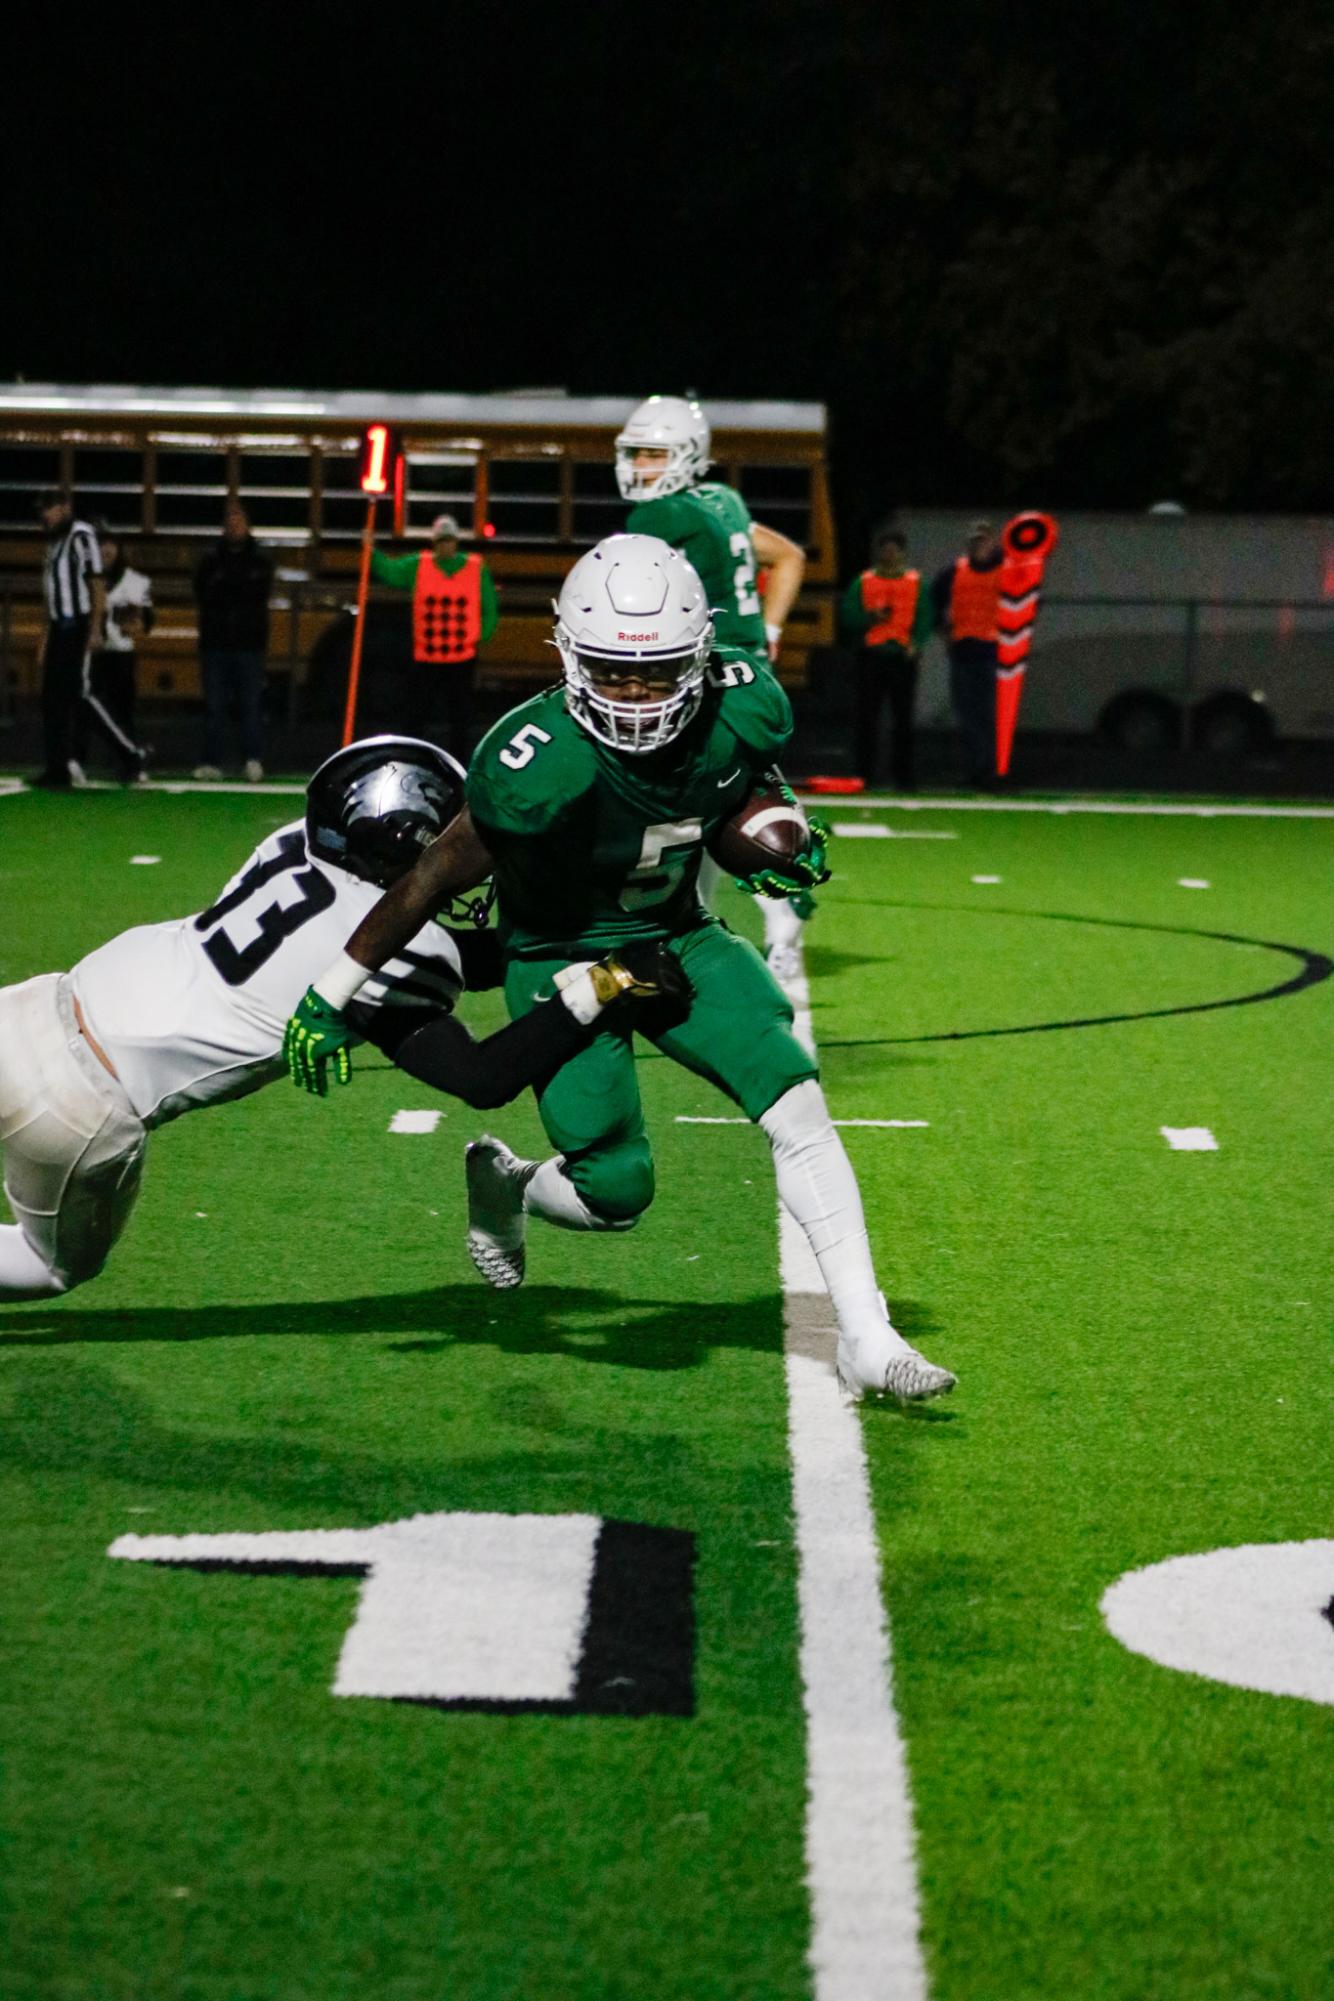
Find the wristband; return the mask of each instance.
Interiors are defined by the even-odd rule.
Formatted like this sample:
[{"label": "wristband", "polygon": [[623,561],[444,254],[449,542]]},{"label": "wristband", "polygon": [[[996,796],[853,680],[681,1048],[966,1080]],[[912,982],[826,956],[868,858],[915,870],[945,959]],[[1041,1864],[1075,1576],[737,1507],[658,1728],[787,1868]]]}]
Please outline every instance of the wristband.
[{"label": "wristband", "polygon": [[332,1008],[340,1013],[373,975],[372,969],[367,968],[344,951],[313,985],[313,991]]},{"label": "wristband", "polygon": [[781,642],[783,628],[779,625],[771,624],[766,622],[765,627],[766,637],[770,644],[777,645]]},{"label": "wristband", "polygon": [[576,962],[562,968],[554,977],[553,984],[562,1002],[577,1021],[586,1026],[591,1024],[601,1012],[604,1003],[597,993],[592,971],[592,962]]}]

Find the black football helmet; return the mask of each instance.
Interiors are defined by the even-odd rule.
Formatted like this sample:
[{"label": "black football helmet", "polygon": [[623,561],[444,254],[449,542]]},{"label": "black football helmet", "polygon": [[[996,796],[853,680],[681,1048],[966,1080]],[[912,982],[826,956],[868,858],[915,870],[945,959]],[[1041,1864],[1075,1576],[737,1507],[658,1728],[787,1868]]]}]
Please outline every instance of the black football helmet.
[{"label": "black football helmet", "polygon": [[306,838],[311,855],[384,889],[408,871],[422,851],[456,818],[464,803],[465,772],[453,757],[431,742],[386,733],[356,742],[335,753],[320,766],[307,785]]}]

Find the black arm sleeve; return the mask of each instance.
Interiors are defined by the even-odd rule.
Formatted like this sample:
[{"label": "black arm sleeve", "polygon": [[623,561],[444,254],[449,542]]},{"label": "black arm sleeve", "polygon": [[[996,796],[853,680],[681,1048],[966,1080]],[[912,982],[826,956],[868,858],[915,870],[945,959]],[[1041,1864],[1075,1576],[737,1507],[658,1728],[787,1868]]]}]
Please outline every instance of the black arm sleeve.
[{"label": "black arm sleeve", "polygon": [[[511,1101],[529,1086],[539,1088],[588,1041],[591,1031],[582,1027],[557,999],[535,1008],[482,1041],[476,1041],[464,1025],[449,1014],[434,1015],[403,1033],[402,1023],[367,1022],[362,1032],[408,1074],[479,1109],[494,1109]],[[404,1013],[386,1008],[380,1015]]]},{"label": "black arm sleeve", "polygon": [[505,961],[498,933],[493,929],[464,929],[448,927],[450,936],[458,950],[465,988],[469,993],[501,987],[504,983]]}]

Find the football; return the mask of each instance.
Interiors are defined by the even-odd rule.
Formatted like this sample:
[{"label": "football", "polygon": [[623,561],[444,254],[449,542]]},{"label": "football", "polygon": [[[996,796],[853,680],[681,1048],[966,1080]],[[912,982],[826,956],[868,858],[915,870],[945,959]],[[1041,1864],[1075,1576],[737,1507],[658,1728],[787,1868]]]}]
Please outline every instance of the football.
[{"label": "football", "polygon": [[721,825],[708,844],[709,853],[725,871],[744,879],[769,869],[781,871],[810,850],[810,829],[800,804],[784,796],[782,785],[777,780],[760,785],[728,820]]}]

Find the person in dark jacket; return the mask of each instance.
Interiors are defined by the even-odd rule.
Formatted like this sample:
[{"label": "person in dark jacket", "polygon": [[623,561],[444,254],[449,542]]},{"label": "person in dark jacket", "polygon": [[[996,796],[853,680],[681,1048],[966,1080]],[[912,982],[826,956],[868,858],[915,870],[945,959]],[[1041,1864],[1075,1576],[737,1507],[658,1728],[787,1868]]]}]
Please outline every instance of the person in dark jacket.
[{"label": "person in dark jacket", "polygon": [[272,559],[254,539],[245,510],[234,500],[225,509],[222,536],[201,558],[194,574],[194,592],[198,608],[199,647],[205,704],[204,760],[195,770],[196,779],[220,778],[228,720],[234,711],[239,721],[244,777],[252,783],[263,779],[261,713],[273,569]]}]

